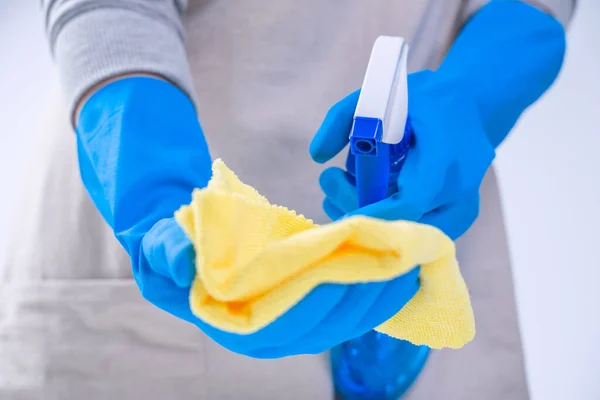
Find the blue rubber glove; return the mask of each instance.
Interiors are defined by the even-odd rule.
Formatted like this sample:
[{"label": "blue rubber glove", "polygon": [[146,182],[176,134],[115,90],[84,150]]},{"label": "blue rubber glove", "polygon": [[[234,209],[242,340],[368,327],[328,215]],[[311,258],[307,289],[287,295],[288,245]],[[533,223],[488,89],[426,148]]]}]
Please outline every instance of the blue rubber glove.
[{"label": "blue rubber glove", "polygon": [[166,82],[151,78],[128,78],[109,84],[92,95],[82,108],[77,125],[78,153],[82,179],[95,204],[131,258],[134,277],[144,298],[158,307],[197,326],[214,340],[230,350],[253,357],[270,358],[309,353],[320,353],[347,339],[358,336],[390,318],[415,294],[419,287],[418,270],[390,282],[349,285],[328,284],[319,286],[285,314],[263,329],[253,334],[243,335],[225,332],[208,325],[192,314],[189,305],[189,289],[195,274],[193,245],[172,217],[181,205],[190,203],[193,189],[205,187],[211,175],[211,158],[192,103],[180,90]]},{"label": "blue rubber glove", "polygon": [[[320,183],[325,195],[324,210],[333,220],[351,214],[362,214],[389,220],[412,220],[436,226],[454,239],[462,235],[476,219],[479,208],[479,188],[484,175],[493,160],[496,146],[503,140],[525,108],[534,102],[552,83],[560,70],[565,50],[564,30],[558,21],[536,8],[518,1],[495,0],[482,8],[465,26],[437,72],[423,71],[408,76],[409,112],[414,135],[414,140],[398,179],[398,193],[380,202],[358,209],[355,189],[346,172],[337,168],[326,169],[321,175]],[[311,157],[318,162],[327,162],[346,146],[358,97],[356,91],[332,107],[311,143]]]},{"label": "blue rubber glove", "polygon": [[167,82],[155,78],[137,77],[128,78],[111,83],[94,93],[82,107],[76,128],[80,171],[83,182],[97,208],[113,230],[116,237],[131,257],[134,277],[144,297],[157,306],[180,317],[186,317],[189,287],[196,271],[193,264],[194,252],[190,242],[174,220],[174,213],[181,205],[190,203],[193,189],[206,186],[211,176],[211,158],[192,103],[179,89]]}]

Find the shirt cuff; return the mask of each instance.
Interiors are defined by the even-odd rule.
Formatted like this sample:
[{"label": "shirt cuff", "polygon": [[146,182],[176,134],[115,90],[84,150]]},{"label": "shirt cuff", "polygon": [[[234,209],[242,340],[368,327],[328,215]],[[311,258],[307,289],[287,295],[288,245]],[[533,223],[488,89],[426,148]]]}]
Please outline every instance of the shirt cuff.
[{"label": "shirt cuff", "polygon": [[[577,0],[503,0],[506,1],[520,1],[537,7],[549,13],[557,19],[562,24],[565,29],[568,28],[574,12]],[[463,13],[463,23],[480,9],[480,8],[494,0],[469,0],[467,3]]]},{"label": "shirt cuff", "polygon": [[117,8],[104,8],[82,13],[70,19],[56,34],[50,33],[52,52],[58,67],[61,80],[68,102],[70,116],[72,116],[79,101],[91,88],[101,82],[119,75],[134,73],[147,73],[162,76],[185,92],[193,101],[195,96],[182,33],[173,25],[145,14],[130,10]]}]

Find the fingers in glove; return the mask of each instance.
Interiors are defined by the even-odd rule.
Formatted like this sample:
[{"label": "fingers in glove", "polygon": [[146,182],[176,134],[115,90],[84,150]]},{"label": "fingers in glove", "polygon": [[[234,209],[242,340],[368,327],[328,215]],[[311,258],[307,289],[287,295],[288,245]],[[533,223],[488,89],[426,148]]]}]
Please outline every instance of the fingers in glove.
[{"label": "fingers in glove", "polygon": [[437,227],[441,230],[453,240],[457,239],[465,233],[471,226],[478,216],[480,204],[480,197],[478,191],[473,191],[463,197],[459,200],[439,208],[425,215],[419,222]]},{"label": "fingers in glove", "polygon": [[[385,286],[386,282],[374,282],[372,283],[363,283],[348,285],[340,285],[348,288],[346,294],[336,306],[326,315],[324,319],[311,330],[301,337],[297,339],[295,343],[291,343],[286,351],[291,355],[306,354],[319,354],[342,342],[351,338],[356,326],[364,317],[378,297]],[[281,351],[280,349],[260,349],[261,355],[266,355],[275,354]]]},{"label": "fingers in glove", "polygon": [[331,107],[311,143],[309,151],[313,160],[319,163],[323,163],[331,159],[339,153],[348,143],[355,110],[357,105],[360,92],[356,91],[341,100]]},{"label": "fingers in glove", "polygon": [[356,189],[353,184],[349,181],[347,173],[342,169],[335,167],[331,167],[324,170],[321,174],[319,180],[320,185],[329,203],[330,203],[343,213],[345,214],[354,211],[358,208],[358,203]]},{"label": "fingers in glove", "polygon": [[341,300],[346,294],[348,288],[344,285],[325,284],[319,286],[297,304],[270,324],[256,332],[249,334],[241,334],[225,332],[207,324],[203,321],[197,319],[196,325],[212,339],[224,347],[236,353],[255,358],[279,358],[288,356],[296,353],[296,343],[310,331],[314,329]]},{"label": "fingers in glove", "polygon": [[401,215],[406,215],[405,219],[414,220],[419,218],[427,212],[437,207],[436,200],[443,201],[439,196],[440,192],[444,186],[448,165],[446,165],[447,155],[444,155],[443,143],[436,143],[436,136],[428,133],[426,127],[420,127],[420,121],[412,121],[415,132],[415,142],[409,151],[397,181],[398,192],[389,199],[397,209],[394,214]]},{"label": "fingers in glove", "polygon": [[167,218],[159,221],[146,234],[142,240],[142,251],[149,264],[150,268],[157,273],[165,277],[172,279],[175,284],[182,288],[189,288],[195,276],[195,253],[191,242],[185,233],[173,218]]},{"label": "fingers in glove", "polygon": [[325,199],[324,199],[322,207],[327,216],[333,221],[336,221],[343,218],[345,214],[334,205],[327,198]]},{"label": "fingers in glove", "polygon": [[246,355],[257,358],[277,358],[297,354],[297,343],[302,341],[309,333],[317,328],[323,321],[327,319],[329,314],[341,304],[348,295],[349,288],[345,285],[323,284],[316,287],[297,304],[271,323],[260,330],[242,338],[248,343],[244,350]]},{"label": "fingers in glove", "polygon": [[427,212],[431,211],[435,201],[441,200],[439,194],[444,185],[446,167],[440,164],[438,154],[439,150],[436,145],[430,145],[426,139],[416,144],[409,152],[398,179],[398,192],[379,202],[358,209],[349,213],[350,215],[365,215],[386,220],[403,220],[416,221],[423,217]]},{"label": "fingers in glove", "polygon": [[140,267],[134,274],[134,278],[140,290],[142,297],[159,308],[179,318],[192,322],[197,319],[191,312],[189,304],[189,288],[183,288],[176,285],[172,279],[155,271],[149,266],[146,259],[141,261]]}]

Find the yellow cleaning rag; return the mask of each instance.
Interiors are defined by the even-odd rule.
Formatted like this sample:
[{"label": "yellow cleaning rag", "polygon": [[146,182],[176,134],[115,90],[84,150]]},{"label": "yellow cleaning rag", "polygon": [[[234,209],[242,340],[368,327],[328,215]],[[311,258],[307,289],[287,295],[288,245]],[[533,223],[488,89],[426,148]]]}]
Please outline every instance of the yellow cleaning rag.
[{"label": "yellow cleaning rag", "polygon": [[178,210],[175,215],[177,221],[192,241],[196,252],[196,276],[190,292],[190,307],[197,317],[222,330],[239,333],[252,333],[264,327],[287,311],[318,285],[324,283],[352,283],[389,280],[406,273],[420,264],[420,290],[395,316],[375,329],[391,336],[436,348],[460,348],[474,338],[475,328],[474,317],[467,288],[459,270],[453,241],[435,227],[404,221],[389,222],[366,217],[354,217],[320,226],[292,210],[271,204],[253,188],[244,184],[220,159],[213,162],[213,175],[207,187],[195,190],[191,204]]}]

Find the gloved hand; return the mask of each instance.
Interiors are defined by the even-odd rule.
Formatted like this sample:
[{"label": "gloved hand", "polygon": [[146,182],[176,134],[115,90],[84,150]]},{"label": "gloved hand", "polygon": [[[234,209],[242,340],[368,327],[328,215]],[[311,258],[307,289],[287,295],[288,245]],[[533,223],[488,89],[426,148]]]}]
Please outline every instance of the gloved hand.
[{"label": "gloved hand", "polygon": [[174,212],[182,205],[190,202],[193,188],[205,187],[211,176],[211,157],[192,103],[184,93],[166,81],[148,77],[131,77],[110,83],[93,94],[82,107],[76,127],[80,171],[83,182],[93,201],[114,232],[116,237],[131,257],[134,278],[145,298],[157,306],[181,318],[187,319],[189,287],[194,277],[194,252],[190,242],[174,220]]},{"label": "gloved hand", "polygon": [[410,272],[388,282],[380,282],[348,285],[334,284],[325,284],[318,286],[287,312],[270,324],[253,334],[243,335],[225,333],[203,323],[198,324],[204,332],[220,344],[235,352],[257,358],[275,358],[303,354],[318,354],[324,352],[341,343],[366,333],[392,317],[412,298],[419,288],[419,267]]},{"label": "gloved hand", "polygon": [[[417,221],[437,226],[454,239],[463,234],[474,221],[478,213],[479,198],[478,191],[482,179],[494,156],[494,149],[506,136],[524,109],[535,101],[552,83],[560,70],[565,50],[564,30],[557,20],[540,10],[523,2],[507,0],[494,0],[484,7],[466,24],[437,72],[423,71],[408,76],[409,115],[413,129],[414,140],[398,179],[398,193],[381,202],[358,209],[355,189],[342,169],[330,168],[321,173],[320,184],[325,194],[324,209],[331,218],[337,219],[345,215],[362,214],[384,219],[401,219]],[[311,155],[316,162],[326,162],[343,149],[347,143],[358,95],[357,91],[332,107],[311,143]]]},{"label": "gloved hand", "polygon": [[197,326],[214,340],[230,350],[255,357],[270,358],[307,353],[320,353],[347,339],[360,335],[390,318],[412,297],[419,287],[418,269],[391,282],[348,285],[325,284],[317,287],[295,306],[268,326],[249,336],[220,331],[192,315],[189,305],[189,289],[195,274],[194,251],[191,242],[174,220],[173,214],[181,205],[190,203],[193,189],[205,187],[211,175],[211,158],[192,103],[180,90],[166,82],[151,78],[128,78],[107,85],[92,95],[82,108],[76,128],[81,177],[94,202],[131,258],[134,277],[144,298],[160,308]]},{"label": "gloved hand", "polygon": [[[408,76],[409,110],[414,139],[397,182],[398,192],[384,200],[359,209],[353,181],[345,171],[336,167],[327,168],[321,175],[320,184],[326,196],[323,207],[330,218],[337,219],[345,215],[361,214],[388,220],[408,220],[421,222],[436,226],[453,238],[460,236],[472,223],[477,216],[479,200],[478,189],[484,175],[494,157],[494,151],[484,131],[476,105],[466,92],[464,82],[456,79],[448,79],[430,71],[424,71]],[[325,162],[342,150],[348,142],[348,136],[359,93],[355,92],[332,107],[314,138],[310,148],[314,161]]]}]

